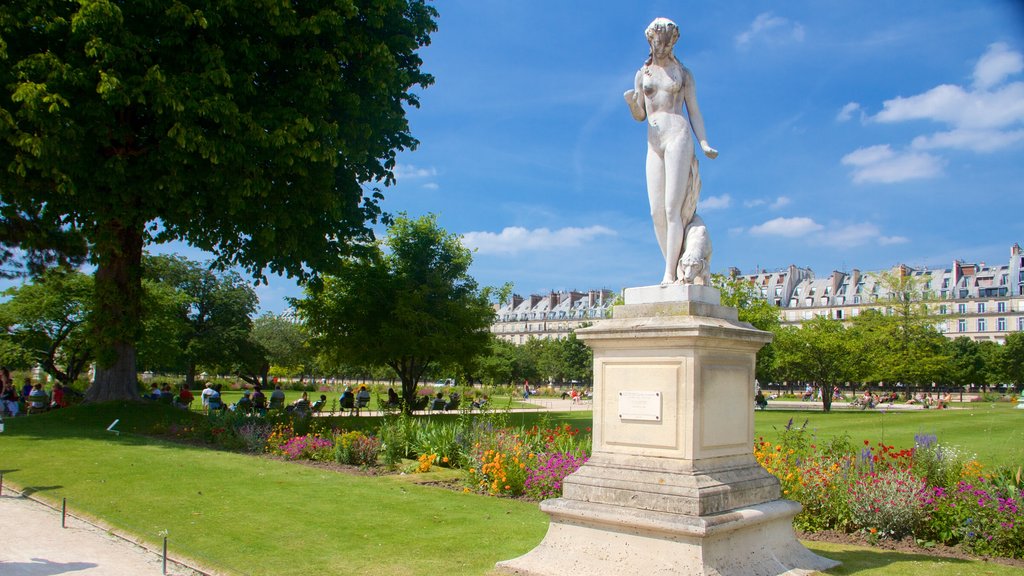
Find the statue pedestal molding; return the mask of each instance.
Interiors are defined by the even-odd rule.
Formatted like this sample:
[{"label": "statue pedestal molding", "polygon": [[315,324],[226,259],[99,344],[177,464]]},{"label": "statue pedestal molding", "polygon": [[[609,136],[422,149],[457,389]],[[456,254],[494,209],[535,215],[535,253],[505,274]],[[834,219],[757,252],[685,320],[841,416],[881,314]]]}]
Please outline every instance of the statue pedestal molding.
[{"label": "statue pedestal molding", "polygon": [[541,509],[552,517],[545,540],[526,555],[497,564],[506,573],[543,576],[590,574],[653,576],[675,574],[729,576],[805,574],[830,568],[839,564],[811,553],[796,540],[791,524],[800,504],[780,498],[779,482],[757,463],[753,455],[753,410],[755,354],[772,336],[737,320],[737,310],[720,306],[719,292],[711,287],[673,285],[626,289],[625,304],[614,308],[613,318],[576,332],[594,350],[594,399],[593,454],[588,462],[564,481],[562,498],[542,502]]}]

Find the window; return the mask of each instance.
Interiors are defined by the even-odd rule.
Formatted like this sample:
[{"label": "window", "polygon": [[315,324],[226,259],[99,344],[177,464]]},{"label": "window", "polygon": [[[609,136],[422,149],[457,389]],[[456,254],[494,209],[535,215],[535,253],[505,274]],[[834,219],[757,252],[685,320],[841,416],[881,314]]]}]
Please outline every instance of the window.
[{"label": "window", "polygon": [[1003,332],[1007,331],[1006,330],[1006,319],[1004,318],[998,318],[997,321],[997,330]]},{"label": "window", "polygon": [[1017,331],[1024,331],[1024,317],[1018,317],[1017,320]]},{"label": "window", "polygon": [[838,319],[843,319],[843,311],[841,310],[836,310],[835,313],[835,318]]},{"label": "window", "polygon": [[980,332],[986,332],[987,330],[987,323],[986,319],[980,317],[977,321],[977,331]]},{"label": "window", "polygon": [[966,314],[966,304],[962,303],[957,305],[957,310],[959,314]]},{"label": "window", "polygon": [[781,286],[777,286],[774,290],[774,295],[777,296],[781,296],[782,292],[782,288]]},{"label": "window", "polygon": [[1006,311],[1006,303],[1005,301],[1001,301],[997,303],[997,312],[1000,313],[1005,313]]},{"label": "window", "polygon": [[949,288],[949,280],[948,278],[944,278],[942,284],[942,288]]},{"label": "window", "polygon": [[939,314],[942,315],[946,315],[947,313],[947,306],[945,305],[940,305],[939,308]]},{"label": "window", "polygon": [[855,304],[859,304],[861,303],[861,299],[859,295],[855,295],[853,299],[853,303]]},{"label": "window", "polygon": [[977,311],[979,314],[987,312],[986,311],[986,305],[984,302],[981,302],[977,303]]},{"label": "window", "polygon": [[958,322],[958,332],[962,332],[960,333],[966,332],[966,320],[964,319],[959,319]]}]

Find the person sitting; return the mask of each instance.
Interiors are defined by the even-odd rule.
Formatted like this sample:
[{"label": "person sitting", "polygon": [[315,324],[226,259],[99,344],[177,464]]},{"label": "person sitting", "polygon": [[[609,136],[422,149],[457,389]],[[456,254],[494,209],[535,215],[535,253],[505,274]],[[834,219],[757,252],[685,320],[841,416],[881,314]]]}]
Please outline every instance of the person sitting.
[{"label": "person sitting", "polygon": [[477,409],[482,409],[487,405],[488,400],[487,394],[479,396],[471,402],[471,407]]},{"label": "person sitting", "polygon": [[876,396],[874,396],[870,390],[866,390],[860,400],[861,409],[874,408],[876,404]]},{"label": "person sitting", "polygon": [[149,392],[143,397],[150,400],[159,400],[161,396],[161,392],[159,386],[155,383],[151,383]]},{"label": "person sitting", "polygon": [[360,386],[358,394],[356,396],[357,404],[357,408],[367,407],[369,404],[371,398],[371,394],[365,385]]},{"label": "person sitting", "polygon": [[575,404],[579,403],[580,397],[579,391],[574,387],[570,391],[571,404]]},{"label": "person sitting", "polygon": [[252,396],[253,409],[257,411],[261,415],[265,415],[267,408],[267,397],[262,391],[261,386],[257,385],[254,388]]},{"label": "person sitting", "polygon": [[936,403],[936,409],[944,409],[949,408],[950,404],[952,401],[951,393],[947,392],[946,394],[939,397]]},{"label": "person sitting", "polygon": [[352,386],[347,386],[339,400],[339,405],[341,409],[346,410],[353,410],[355,407],[355,396],[351,387]]},{"label": "person sitting", "polygon": [[34,387],[31,381],[31,378],[27,377],[24,380],[22,389],[21,390],[21,397],[26,398],[30,395]]},{"label": "person sitting", "polygon": [[12,382],[8,381],[0,392],[0,404],[2,404],[5,412],[11,416],[17,416],[20,409],[17,393]]},{"label": "person sitting", "polygon": [[183,383],[180,388],[179,394],[175,402],[178,407],[188,410],[191,404],[194,400],[194,397],[187,385]]},{"label": "person sitting", "polygon": [[802,401],[809,401],[813,399],[814,393],[814,389],[812,385],[808,384],[805,388],[804,392],[802,396]]},{"label": "person sitting", "polygon": [[172,404],[174,400],[174,394],[171,388],[170,384],[164,384],[160,391],[160,395],[158,398],[159,401],[169,404]]},{"label": "person sitting", "polygon": [[211,393],[208,397],[208,412],[212,413],[225,410],[226,407],[221,398],[221,384],[216,384],[211,386]]},{"label": "person sitting", "polygon": [[439,410],[444,411],[446,403],[443,397],[443,392],[437,392],[436,397],[432,401],[430,406],[431,410]]},{"label": "person sitting", "polygon": [[444,405],[444,409],[445,411],[458,409],[460,402],[460,395],[454,391],[450,396],[448,401]]},{"label": "person sitting", "polygon": [[253,404],[250,390],[245,390],[241,398],[229,408],[233,411],[244,413],[252,412]]},{"label": "person sitting", "polygon": [[308,397],[308,393],[304,391],[299,399],[286,408],[286,411],[303,415],[309,413],[311,406]]},{"label": "person sitting", "polygon": [[326,394],[321,394],[320,399],[312,403],[310,408],[310,412],[314,414],[320,412],[326,404],[327,398]]},{"label": "person sitting", "polygon": [[46,411],[49,407],[49,396],[43,391],[41,383],[37,383],[32,388],[26,399],[27,407],[29,413],[40,412]]},{"label": "person sitting", "polygon": [[203,409],[209,411],[209,398],[214,394],[213,385],[211,382],[206,382],[203,390],[201,393],[201,398]]},{"label": "person sitting", "polygon": [[50,408],[67,408],[68,402],[64,397],[64,385],[59,382],[53,382],[53,390],[50,394]]},{"label": "person sitting", "polygon": [[766,410],[768,403],[768,401],[762,392],[760,390],[756,393],[754,401],[757,408],[762,410]]},{"label": "person sitting", "polygon": [[270,396],[269,409],[285,409],[285,394],[281,388],[281,384],[276,384]]},{"label": "person sitting", "polygon": [[396,407],[400,406],[400,400],[398,395],[393,388],[389,387],[388,394],[387,407]]}]

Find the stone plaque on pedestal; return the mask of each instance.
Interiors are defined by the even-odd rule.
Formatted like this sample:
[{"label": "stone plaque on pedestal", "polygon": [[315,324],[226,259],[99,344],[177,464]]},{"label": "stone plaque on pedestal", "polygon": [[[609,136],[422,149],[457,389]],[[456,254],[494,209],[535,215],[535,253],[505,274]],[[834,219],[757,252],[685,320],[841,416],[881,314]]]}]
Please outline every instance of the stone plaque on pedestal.
[{"label": "stone plaque on pedestal", "polygon": [[541,508],[552,517],[548,533],[537,549],[498,566],[514,574],[551,575],[601,574],[646,576],[676,574],[720,576],[802,574],[838,565],[807,550],[795,538],[791,524],[800,504],[780,499],[779,481],[758,464],[753,455],[753,410],[755,354],[772,336],[737,320],[736,309],[721,307],[718,291],[711,287],[670,285],[626,290],[625,304],[614,308],[613,317],[576,332],[594,350],[594,399],[593,454],[588,462],[564,481],[562,498],[542,502]]}]

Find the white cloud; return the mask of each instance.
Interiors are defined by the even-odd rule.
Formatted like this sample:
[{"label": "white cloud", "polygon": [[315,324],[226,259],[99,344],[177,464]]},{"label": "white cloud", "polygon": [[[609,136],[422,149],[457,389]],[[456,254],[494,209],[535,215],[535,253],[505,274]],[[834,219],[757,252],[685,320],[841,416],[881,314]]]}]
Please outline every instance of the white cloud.
[{"label": "white cloud", "polygon": [[877,145],[856,150],[848,154],[841,159],[842,164],[854,167],[852,178],[855,183],[894,183],[910,180],[931,178],[941,175],[943,163],[941,159],[930,154],[921,152],[894,152],[889,145]]},{"label": "white cloud", "polygon": [[878,244],[883,246],[899,244],[903,244],[909,242],[908,238],[901,236],[880,236],[878,239]]},{"label": "white cloud", "polygon": [[977,152],[990,152],[1004,148],[1024,140],[1024,129],[1007,131],[989,130],[955,129],[947,132],[938,132],[931,135],[916,137],[911,143],[912,148],[921,150],[940,149],[952,149],[971,150]]},{"label": "white cloud", "polygon": [[794,238],[806,235],[810,233],[817,232],[825,228],[820,224],[816,223],[813,219],[805,217],[783,218],[779,217],[768,221],[762,224],[754,226],[750,228],[750,234],[757,236],[780,236],[790,238]]},{"label": "white cloud", "polygon": [[732,200],[730,194],[724,194],[720,196],[713,196],[699,201],[698,206],[698,211],[711,211],[713,210],[729,208],[731,205]]},{"label": "white cloud", "polygon": [[874,239],[878,238],[880,234],[880,230],[876,225],[869,223],[861,223],[842,226],[834,226],[822,231],[820,240],[822,244],[838,247],[853,247],[860,246]]},{"label": "white cloud", "polygon": [[850,102],[843,106],[843,107],[837,115],[836,120],[840,122],[845,122],[850,120],[855,112],[860,112],[861,119],[864,116],[863,111],[859,103],[855,102]]},{"label": "white cloud", "polygon": [[466,246],[483,254],[513,255],[523,252],[578,247],[600,236],[615,236],[616,232],[604,226],[596,225],[584,228],[568,227],[556,230],[541,228],[531,230],[523,227],[506,227],[500,233],[488,232],[468,232],[463,235],[463,241]]},{"label": "white cloud", "polygon": [[438,173],[436,169],[432,167],[428,168],[422,168],[407,164],[397,164],[394,170],[394,174],[397,180],[408,179],[422,179],[435,177]]},{"label": "white cloud", "polygon": [[804,38],[804,28],[800,23],[791,21],[786,18],[775,16],[770,11],[758,15],[751,24],[749,28],[736,36],[735,41],[737,47],[744,48],[756,41],[771,44],[780,44],[796,42],[802,42]]},{"label": "white cloud", "polygon": [[790,204],[791,203],[791,199],[785,196],[780,196],[770,203],[764,199],[753,199],[744,201],[743,205],[747,208],[754,208],[768,205],[768,208],[772,210],[777,210]]},{"label": "white cloud", "polygon": [[439,185],[435,182],[430,182],[423,184],[423,188],[430,190],[437,190],[439,189]]},{"label": "white cloud", "polygon": [[1013,51],[1004,43],[992,43],[987,51],[979,60],[973,73],[975,89],[986,90],[1003,82],[1007,77],[1024,71],[1024,57],[1018,52]]},{"label": "white cloud", "polygon": [[962,128],[1002,128],[1024,121],[1024,82],[1015,82],[991,91],[967,91],[959,86],[946,84],[938,86],[924,93],[908,97],[898,97],[884,102],[882,111],[871,118],[877,122],[892,123],[913,120],[930,120]]}]

